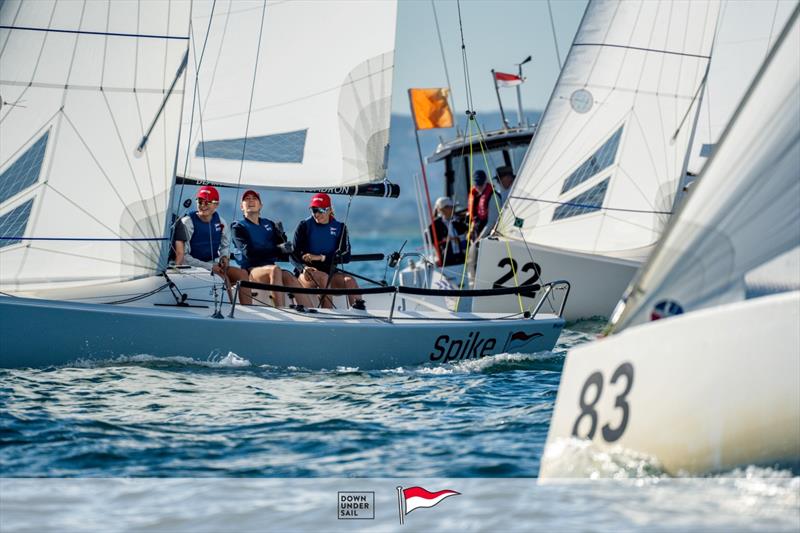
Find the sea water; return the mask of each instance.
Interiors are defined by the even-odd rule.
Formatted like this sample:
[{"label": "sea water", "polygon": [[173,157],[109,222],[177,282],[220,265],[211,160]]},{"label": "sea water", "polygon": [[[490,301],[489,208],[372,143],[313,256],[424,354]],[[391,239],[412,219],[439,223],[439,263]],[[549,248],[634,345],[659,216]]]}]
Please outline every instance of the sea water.
[{"label": "sea water", "polygon": [[[536,480],[567,349],[593,339],[605,323],[598,320],[569,324],[554,351],[534,355],[508,354],[450,365],[365,371],[357,368],[332,368],[324,371],[257,366],[231,352],[201,361],[145,355],[38,369],[0,370],[0,531],[82,530],[245,531],[307,530],[538,530],[800,530],[800,476],[780,467],[747,467],[698,479],[671,479],[646,458],[631,454],[597,454],[588,450],[579,458],[589,479],[540,484]],[[400,523],[396,487],[416,485],[431,490],[451,489],[460,492],[431,509],[417,509]],[[337,516],[337,498],[352,491],[371,498],[372,519],[354,520]],[[362,274],[381,278],[383,265],[361,267]]]}]

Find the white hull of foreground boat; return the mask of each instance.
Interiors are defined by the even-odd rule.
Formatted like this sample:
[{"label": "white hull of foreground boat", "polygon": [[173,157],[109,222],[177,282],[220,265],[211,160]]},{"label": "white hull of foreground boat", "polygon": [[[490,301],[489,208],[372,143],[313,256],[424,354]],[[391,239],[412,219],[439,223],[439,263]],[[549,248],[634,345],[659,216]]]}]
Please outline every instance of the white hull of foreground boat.
[{"label": "white hull of foreground boat", "polygon": [[631,450],[655,459],[670,474],[699,474],[726,470],[746,464],[800,463],[800,292],[796,291],[739,302],[645,324],[570,351],[566,359],[541,468],[540,477],[573,477],[586,475],[569,455],[570,439],[590,439],[592,451]]},{"label": "white hull of foreground boat", "polygon": [[[617,259],[595,255],[577,253],[499,238],[482,239],[478,253],[475,288],[484,289],[499,286],[515,286],[514,272],[520,285],[536,283],[542,284],[542,280],[565,279],[570,282],[571,288],[569,299],[564,309],[564,317],[570,321],[594,317],[609,317],[640,265],[640,261]],[[487,297],[474,301],[472,310],[478,312],[508,312],[519,311],[519,300],[516,295]],[[525,309],[534,306],[538,298],[522,297]],[[509,250],[513,259],[514,273],[509,255]],[[550,310],[546,303],[542,309]]]},{"label": "white hull of foreground boat", "polygon": [[[106,359],[144,354],[162,357],[184,356],[203,361],[232,352],[256,365],[292,366],[312,369],[346,367],[376,369],[427,364],[447,364],[502,353],[531,353],[552,349],[564,325],[561,317],[542,314],[533,319],[515,318],[509,320],[494,314],[408,311],[389,311],[319,310],[308,312],[262,306],[236,306],[233,318],[229,317],[230,304],[223,305],[223,319],[212,318],[214,303],[209,300],[209,276],[202,276],[200,284],[190,285],[197,277],[183,273],[170,273],[171,278],[193,306],[176,306],[169,291],[163,290],[141,300],[118,305],[62,300],[0,296],[0,368],[62,365],[81,359]],[[165,283],[162,277],[132,282],[138,289],[155,288]],[[116,294],[128,296],[131,292],[120,288]]]}]

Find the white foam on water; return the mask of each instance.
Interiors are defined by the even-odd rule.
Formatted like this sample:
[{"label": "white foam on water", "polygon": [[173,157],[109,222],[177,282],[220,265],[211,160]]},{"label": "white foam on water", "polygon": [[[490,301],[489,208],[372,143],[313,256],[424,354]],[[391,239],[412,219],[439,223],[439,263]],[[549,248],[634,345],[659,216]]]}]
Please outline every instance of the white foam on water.
[{"label": "white foam on water", "polygon": [[591,441],[571,438],[557,440],[546,447],[543,455],[542,462],[547,462],[547,474],[549,478],[624,479],[667,478],[658,460],[654,457],[617,446],[607,450],[600,450],[593,446]]},{"label": "white foam on water", "polygon": [[432,367],[423,367],[415,370],[421,374],[441,375],[452,374],[458,374],[481,373],[493,367],[537,361],[543,361],[562,357],[562,355],[552,352],[543,352],[535,354],[507,353],[489,356],[479,359],[460,361],[456,363]]},{"label": "white foam on water", "polygon": [[164,363],[174,365],[197,366],[212,368],[238,368],[251,366],[250,361],[229,351],[227,355],[213,354],[205,361],[186,356],[157,356],[146,354],[141,354],[126,356],[117,356],[104,359],[79,359],[65,366],[79,368],[96,368],[120,365]]}]

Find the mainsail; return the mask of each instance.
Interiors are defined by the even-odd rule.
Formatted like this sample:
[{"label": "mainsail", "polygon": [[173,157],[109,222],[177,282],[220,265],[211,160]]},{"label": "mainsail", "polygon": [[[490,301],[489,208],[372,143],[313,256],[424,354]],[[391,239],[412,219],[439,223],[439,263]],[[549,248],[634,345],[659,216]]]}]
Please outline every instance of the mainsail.
[{"label": "mainsail", "polygon": [[800,250],[800,23],[798,19],[799,5],[795,3],[795,9],[786,27],[749,90],[695,188],[673,221],[647,266],[633,286],[616,325],[616,330],[647,321],[654,309],[671,309],[673,313],[684,312],[742,299],[752,295],[752,281],[762,284],[764,276],[776,278],[775,288],[800,289],[800,267],[797,261]]},{"label": "mainsail", "polygon": [[687,152],[709,62],[719,6],[717,2],[651,1],[612,2],[603,0],[590,2],[497,230],[504,236],[549,247],[604,256],[637,259],[643,258],[658,238],[672,210],[673,201],[685,168]]},{"label": "mainsail", "polygon": [[366,2],[264,1],[220,0],[196,4],[192,17],[192,43],[178,174],[196,181],[211,181],[221,184],[300,189],[357,185],[384,179],[388,143],[396,16],[396,1]]},{"label": "mainsail", "polygon": [[[182,80],[178,75],[187,53],[190,2],[48,1],[9,0],[0,4],[0,286],[6,290],[35,288],[38,284],[55,287],[101,280],[116,281],[155,273],[163,242],[165,219],[172,184],[182,101]],[[137,154],[136,149],[153,123],[145,150]],[[173,83],[175,89],[158,114]]]}]

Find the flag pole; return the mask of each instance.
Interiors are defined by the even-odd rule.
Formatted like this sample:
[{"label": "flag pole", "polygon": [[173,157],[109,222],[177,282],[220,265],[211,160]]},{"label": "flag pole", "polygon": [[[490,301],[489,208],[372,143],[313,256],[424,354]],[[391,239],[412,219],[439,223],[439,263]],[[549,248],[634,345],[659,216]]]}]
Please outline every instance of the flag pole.
[{"label": "flag pole", "polygon": [[413,122],[414,122],[414,130],[418,154],[425,191],[427,203],[431,224],[431,231],[437,262],[441,265],[443,261],[439,247],[439,242],[434,221],[434,214],[431,202],[427,178],[426,170],[422,154],[417,125],[417,121],[413,103],[412,92],[410,88],[408,92],[410,108]]},{"label": "flag pole", "polygon": [[495,70],[491,68],[492,77],[496,93],[501,116],[505,129],[509,129],[509,124],[504,112],[502,102],[500,97],[499,88],[497,84],[497,80]]},{"label": "flag pole", "polygon": [[[519,64],[517,64],[518,68],[518,74],[520,82],[516,87],[517,98],[518,108],[518,126],[521,127],[523,126],[523,111],[521,95],[521,86],[523,79],[522,66],[532,60],[532,56],[529,56],[525,59]],[[527,119],[524,125],[527,126]]]},{"label": "flag pole", "polygon": [[398,502],[398,507],[400,524],[403,525],[404,523],[403,494],[402,491],[402,486],[397,486]]}]

